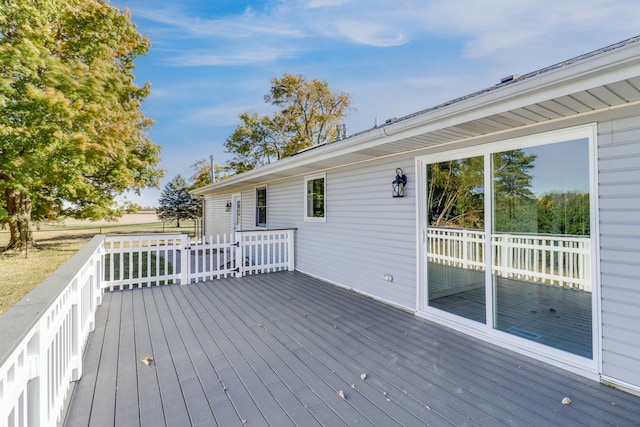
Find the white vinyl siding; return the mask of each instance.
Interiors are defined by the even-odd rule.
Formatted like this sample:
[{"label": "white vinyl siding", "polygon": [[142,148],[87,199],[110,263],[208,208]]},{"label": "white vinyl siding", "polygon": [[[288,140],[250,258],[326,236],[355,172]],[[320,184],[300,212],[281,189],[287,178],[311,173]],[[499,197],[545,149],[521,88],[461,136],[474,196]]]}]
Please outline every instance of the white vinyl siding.
[{"label": "white vinyl siding", "polygon": [[599,202],[601,258],[600,266],[602,306],[602,372],[604,376],[640,388],[640,123],[635,116],[625,119],[620,119],[599,125]]},{"label": "white vinyl siding", "polygon": [[[291,191],[301,187],[302,179],[294,186],[290,184],[269,184],[269,227],[296,227],[296,266],[298,270],[376,297],[382,300],[411,309],[415,309],[415,196],[412,185],[408,185],[406,198],[392,198],[392,182],[398,162],[408,176],[413,176],[413,157],[406,156],[401,160],[373,162],[329,171],[326,175],[327,215],[326,223],[305,222],[302,215],[305,209],[304,198],[291,196]],[[393,282],[384,281],[384,274],[393,275]],[[297,213],[299,220],[290,221]]]},{"label": "white vinyl siding", "polygon": [[230,196],[224,195],[205,195],[205,231],[206,237],[223,233],[228,233],[231,227],[231,214],[226,211],[226,203],[228,199],[230,202]]}]

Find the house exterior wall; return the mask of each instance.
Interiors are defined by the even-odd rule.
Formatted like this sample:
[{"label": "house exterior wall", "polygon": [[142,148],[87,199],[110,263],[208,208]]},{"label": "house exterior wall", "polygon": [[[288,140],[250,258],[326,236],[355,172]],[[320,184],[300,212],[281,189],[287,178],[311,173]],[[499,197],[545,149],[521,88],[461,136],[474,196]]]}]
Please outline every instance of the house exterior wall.
[{"label": "house exterior wall", "polygon": [[[267,183],[267,229],[296,228],[296,269],[398,306],[414,310],[416,305],[416,222],[414,168],[414,156],[405,155],[344,168],[326,171],[326,222],[304,221],[305,203],[304,176]],[[207,235],[229,233],[231,229],[231,213],[225,211],[226,202],[231,199],[232,194],[242,194],[241,230],[255,230],[255,185],[232,192],[205,196],[207,217],[205,225]],[[410,177],[405,198],[392,198],[392,184],[398,166]],[[392,274],[393,281],[384,281],[385,274]]]},{"label": "house exterior wall", "polygon": [[[397,167],[401,167],[408,176],[413,177],[413,157],[405,156],[382,161],[370,162],[352,167],[326,171],[326,222],[304,221],[305,203],[304,175],[284,182],[269,184],[267,188],[267,228],[296,228],[296,269],[304,272],[375,297],[393,304],[415,310],[416,263],[415,214],[415,183],[409,182],[406,198],[393,198],[391,184]],[[393,282],[384,280],[384,274],[392,274]]]},{"label": "house exterior wall", "polygon": [[206,236],[214,236],[218,234],[229,233],[231,229],[231,213],[226,211],[226,202],[231,200],[231,195],[219,194],[214,195],[208,194],[204,196],[205,200],[205,218],[204,231]]},{"label": "house exterior wall", "polygon": [[636,115],[600,123],[598,129],[599,174],[600,258],[602,331],[602,372],[604,376],[640,387],[640,124]]}]

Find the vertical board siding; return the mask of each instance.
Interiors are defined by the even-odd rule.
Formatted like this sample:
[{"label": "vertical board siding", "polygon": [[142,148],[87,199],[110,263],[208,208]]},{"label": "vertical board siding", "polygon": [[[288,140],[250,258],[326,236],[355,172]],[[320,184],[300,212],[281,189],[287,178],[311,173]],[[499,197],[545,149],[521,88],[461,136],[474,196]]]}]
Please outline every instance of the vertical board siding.
[{"label": "vertical board siding", "polygon": [[636,116],[599,124],[598,141],[598,167],[599,197],[601,294],[602,314],[602,372],[605,376],[640,388],[640,287],[640,126]]},{"label": "vertical board siding", "polygon": [[[404,307],[415,308],[416,267],[415,262],[416,237],[415,232],[415,178],[413,157],[406,156],[392,159],[326,171],[326,222],[314,222],[304,221],[304,177],[268,185],[268,228],[297,228],[296,241],[296,269],[305,272]],[[405,198],[392,198],[392,184],[396,167],[401,167],[410,179]],[[386,273],[393,275],[393,282],[383,281]]]}]

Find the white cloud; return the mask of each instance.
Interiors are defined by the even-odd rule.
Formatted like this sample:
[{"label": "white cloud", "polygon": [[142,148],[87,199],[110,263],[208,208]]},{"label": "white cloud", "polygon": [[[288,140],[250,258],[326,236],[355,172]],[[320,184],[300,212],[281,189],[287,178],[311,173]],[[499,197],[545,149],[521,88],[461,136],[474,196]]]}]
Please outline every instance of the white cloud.
[{"label": "white cloud", "polygon": [[304,7],[312,9],[317,8],[332,7],[341,6],[352,2],[352,0],[309,0]]},{"label": "white cloud", "polygon": [[290,58],[294,56],[298,53],[298,49],[272,47],[240,46],[231,52],[225,53],[213,53],[210,51],[191,51],[174,55],[169,60],[170,65],[186,67],[203,66],[235,66],[270,63],[285,58]]},{"label": "white cloud", "polygon": [[[158,24],[152,39],[170,42],[184,38],[192,38],[212,46],[225,40],[246,44],[233,46],[238,55],[217,52],[206,59],[184,62],[184,64],[250,64],[249,56],[253,54],[251,46],[268,44],[279,48],[284,44],[299,46],[319,40],[342,39],[353,44],[387,48],[406,44],[414,40],[429,38],[447,38],[462,42],[461,55],[471,58],[480,58],[549,43],[579,43],[580,38],[592,38],[596,34],[620,39],[637,32],[637,18],[640,14],[640,3],[636,0],[616,0],[615,5],[609,0],[476,0],[400,0],[392,2],[385,0],[299,0],[276,2],[260,11],[249,8],[239,14],[223,19],[209,19],[197,15],[199,11],[185,12],[175,6],[171,9],[153,9],[133,10],[136,15]],[[277,59],[288,55],[278,56],[273,49],[256,62],[265,62],[267,56]]]},{"label": "white cloud", "polygon": [[165,35],[178,36],[178,38],[191,37],[201,38],[214,37],[226,38],[230,39],[269,36],[275,36],[291,38],[299,38],[304,36],[304,32],[296,29],[295,25],[284,22],[276,22],[272,20],[268,16],[260,15],[250,10],[241,15],[232,17],[228,19],[206,19],[188,16],[181,11],[172,9],[155,10],[146,9],[136,11],[136,15],[143,18],[154,22],[163,26]]},{"label": "white cloud", "polygon": [[[637,18],[640,14],[640,1],[617,0],[613,6],[610,0],[523,0],[516,2],[509,0],[485,0],[481,2],[473,0],[432,0],[422,15],[426,29],[434,34],[467,39],[462,53],[468,57],[485,57],[499,53],[545,46],[556,47],[562,43],[580,43],[580,39],[593,39],[597,34],[622,39],[637,30]],[[612,31],[619,32],[622,36],[616,37]],[[606,20],[612,21],[605,25]]]},{"label": "white cloud", "polygon": [[372,22],[352,21],[342,20],[335,23],[335,26],[339,34],[346,36],[350,40],[358,44],[371,46],[384,47],[399,46],[408,42],[408,37],[397,29],[393,28],[388,28],[377,23]]}]

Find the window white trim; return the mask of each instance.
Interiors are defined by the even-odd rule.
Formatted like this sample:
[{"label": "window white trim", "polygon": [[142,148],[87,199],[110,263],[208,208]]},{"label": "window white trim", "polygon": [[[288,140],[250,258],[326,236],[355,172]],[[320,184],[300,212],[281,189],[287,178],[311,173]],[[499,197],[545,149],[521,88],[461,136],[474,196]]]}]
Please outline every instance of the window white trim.
[{"label": "window white trim", "polygon": [[[263,228],[267,228],[268,214],[268,190],[266,185],[263,186],[255,187],[254,192],[255,201],[254,206],[255,210],[254,211],[255,220],[254,222],[256,227]],[[261,189],[265,191],[265,203],[263,207],[258,204],[259,200],[258,193]],[[259,212],[259,208],[264,208],[264,222],[262,223],[259,222],[260,217]]]},{"label": "window white trim", "polygon": [[[326,222],[327,212],[327,191],[326,193],[327,186],[326,173],[317,174],[304,177],[304,187],[303,191],[304,203],[303,202],[304,210],[304,220],[311,222]],[[308,205],[309,201],[308,192],[308,182],[318,180],[323,179],[323,207],[322,205],[323,211],[322,216],[310,216],[309,213],[310,210]]]}]

